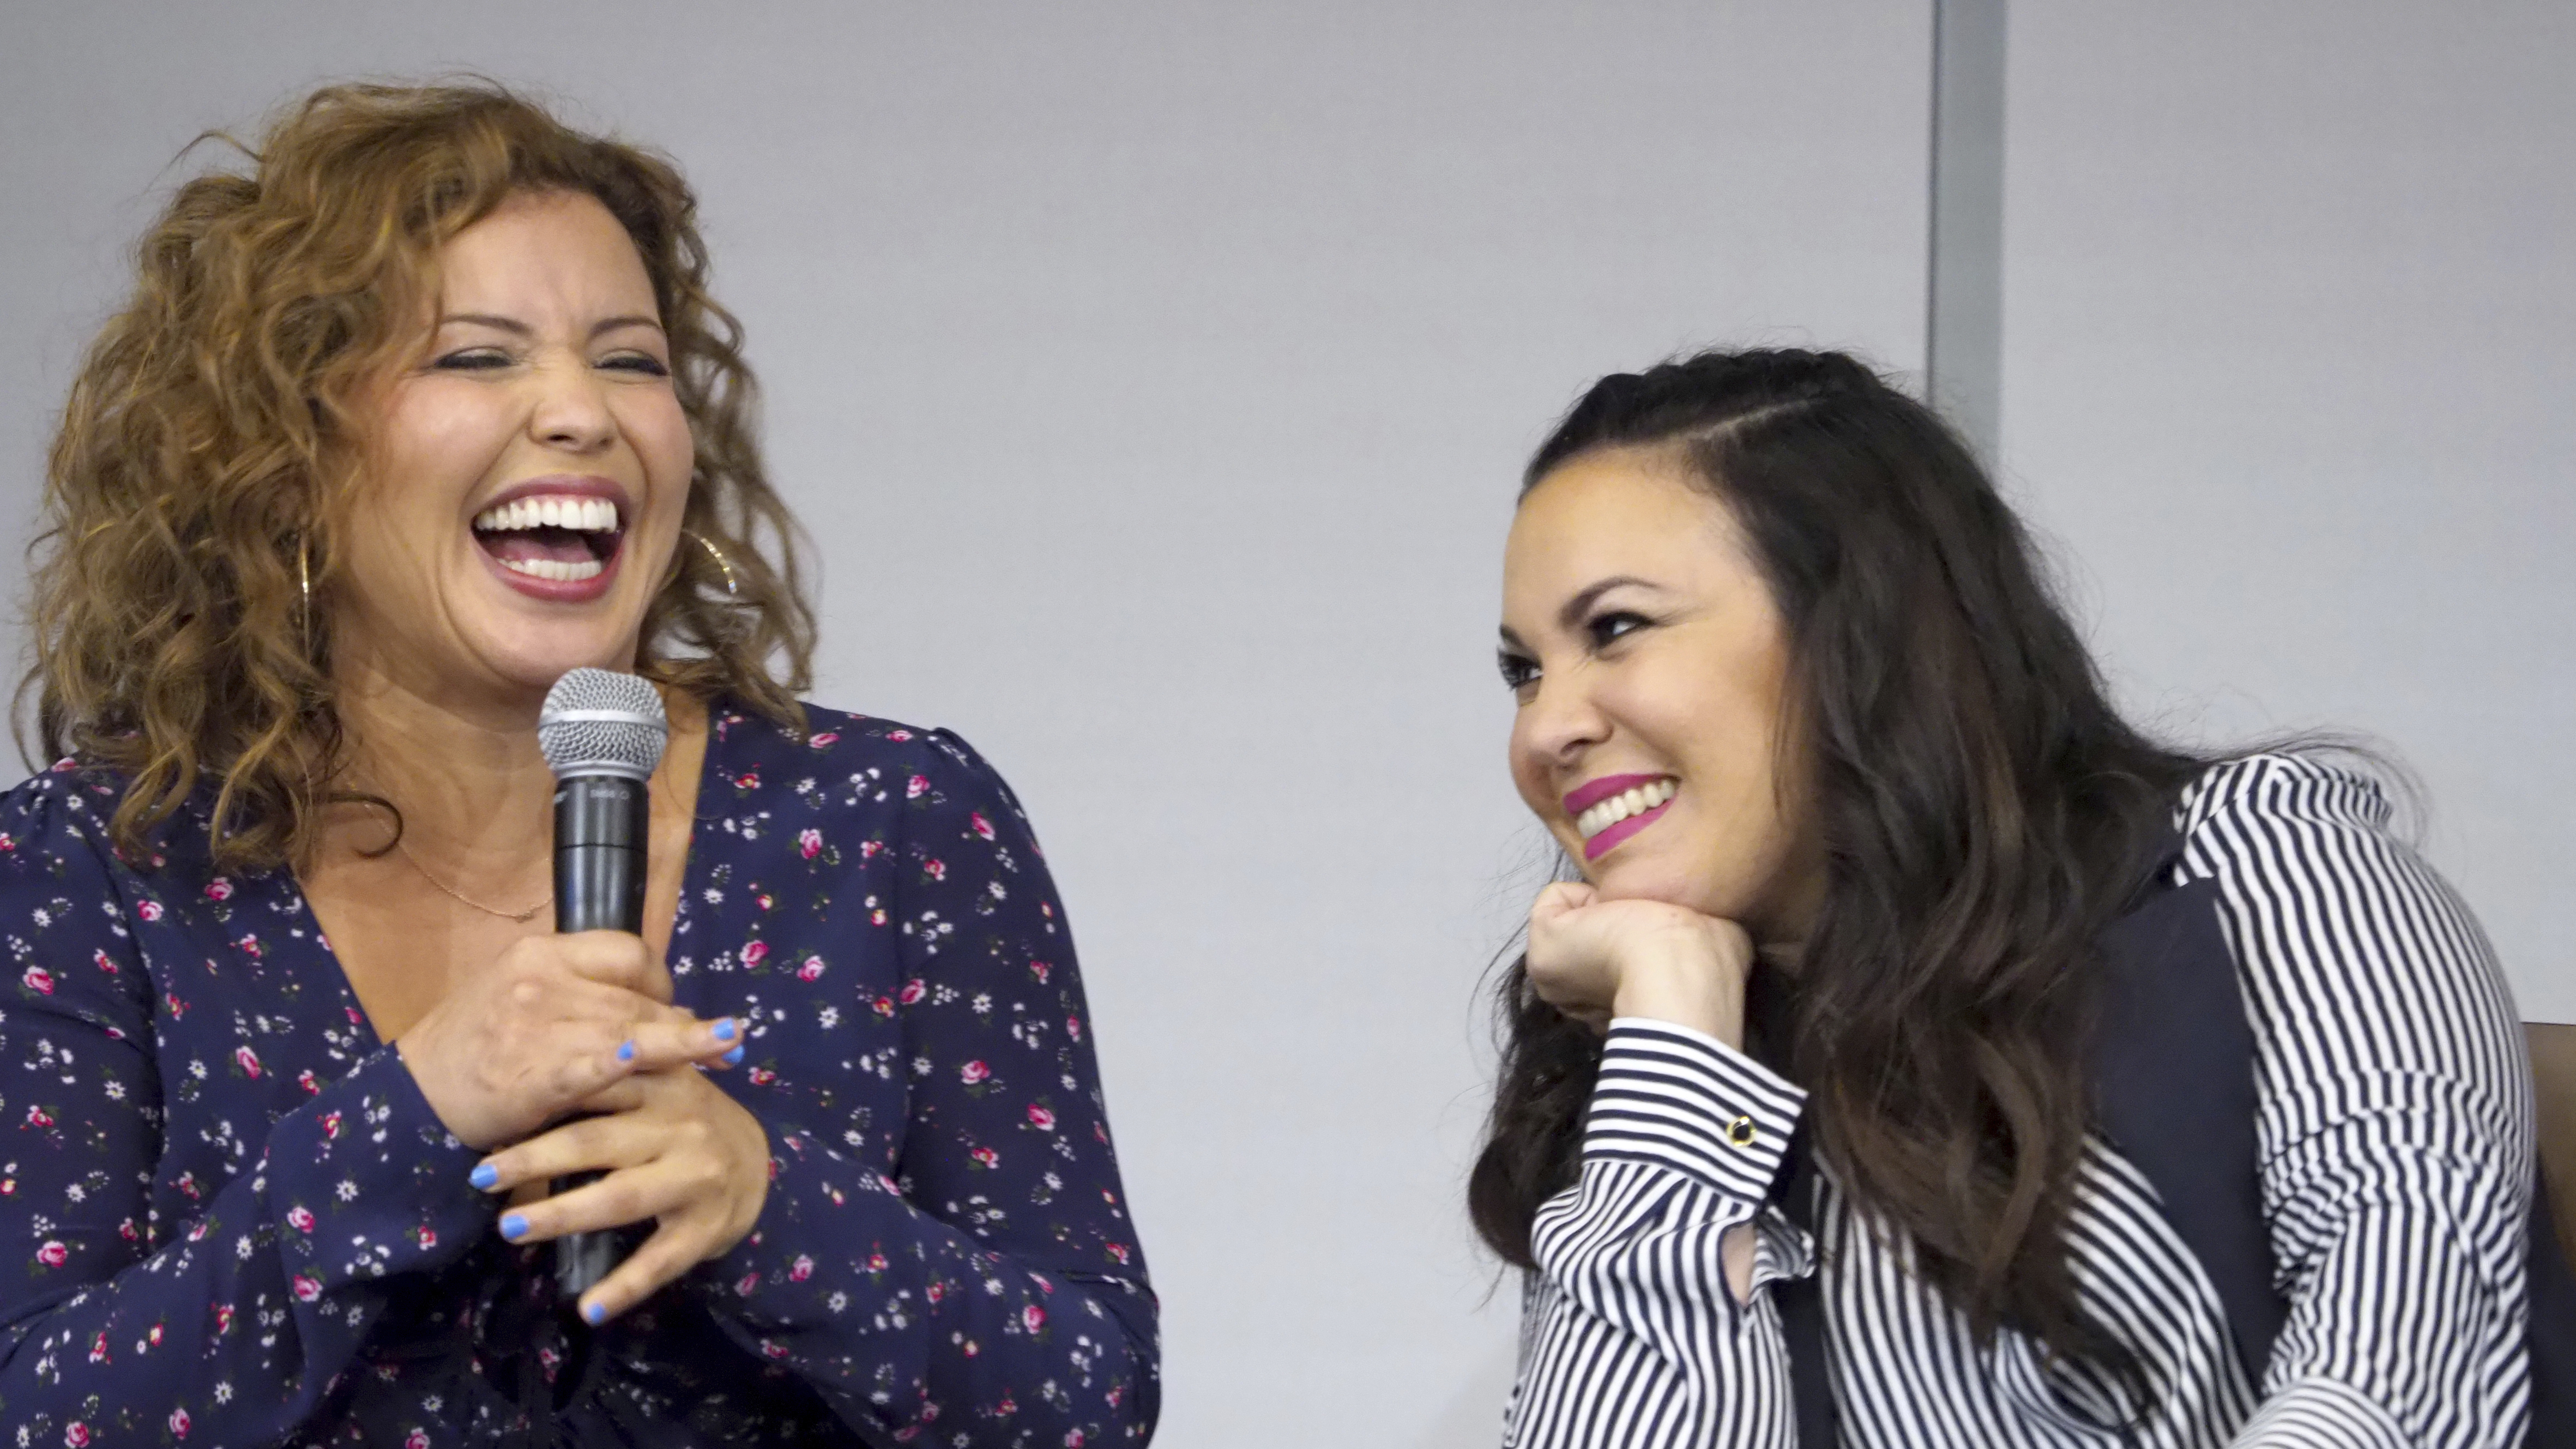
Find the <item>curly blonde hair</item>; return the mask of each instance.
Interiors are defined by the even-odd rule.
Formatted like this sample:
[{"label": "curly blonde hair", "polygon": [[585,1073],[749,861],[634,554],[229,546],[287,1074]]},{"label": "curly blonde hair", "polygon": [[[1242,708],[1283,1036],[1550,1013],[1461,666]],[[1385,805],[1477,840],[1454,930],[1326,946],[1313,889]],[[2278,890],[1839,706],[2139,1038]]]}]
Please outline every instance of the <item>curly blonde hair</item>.
[{"label": "curly blonde hair", "polygon": [[443,243],[517,194],[555,192],[596,197],[632,237],[654,287],[696,453],[684,538],[643,622],[639,672],[700,697],[728,696],[793,730],[803,726],[796,695],[809,685],[814,619],[798,577],[796,524],[766,478],[752,423],[755,395],[738,322],[712,300],[693,195],[671,162],[633,146],[577,132],[499,84],[335,86],[317,92],[273,122],[241,173],[223,171],[186,181],[140,244],[136,291],[85,356],[49,457],[44,528],[32,546],[34,662],[19,691],[35,690],[42,750],[119,772],[127,783],[111,829],[117,847],[133,853],[206,780],[216,781],[210,844],[219,869],[260,869],[307,861],[346,755],[324,630],[309,615],[335,577],[334,521],[356,484],[358,393],[416,339]]}]

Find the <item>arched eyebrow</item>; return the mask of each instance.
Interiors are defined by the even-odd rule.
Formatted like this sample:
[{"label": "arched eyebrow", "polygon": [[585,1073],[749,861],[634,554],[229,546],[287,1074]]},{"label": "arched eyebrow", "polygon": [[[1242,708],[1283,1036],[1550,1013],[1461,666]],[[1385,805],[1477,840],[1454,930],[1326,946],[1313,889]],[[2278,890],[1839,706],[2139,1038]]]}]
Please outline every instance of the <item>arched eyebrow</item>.
[{"label": "arched eyebrow", "polygon": [[1597,581],[1571,597],[1559,610],[1556,621],[1559,627],[1570,630],[1578,626],[1602,596],[1617,588],[1633,586],[1663,592],[1663,586],[1637,576],[1619,575]]},{"label": "arched eyebrow", "polygon": [[[1597,581],[1575,594],[1559,609],[1555,622],[1559,628],[1571,630],[1577,627],[1603,595],[1617,588],[1633,586],[1660,592],[1669,592],[1664,586],[1636,576],[1618,575]],[[1524,643],[1509,626],[1505,625],[1498,630],[1502,644],[1525,653],[1530,652]]]},{"label": "arched eyebrow", "polygon": [[[479,325],[523,337],[533,337],[534,329],[520,320],[495,314],[466,313],[444,315],[439,320],[439,325],[462,324]],[[646,315],[634,314],[602,319],[589,330],[593,339],[609,332],[631,327],[643,327],[659,332],[664,330],[658,319]]]}]

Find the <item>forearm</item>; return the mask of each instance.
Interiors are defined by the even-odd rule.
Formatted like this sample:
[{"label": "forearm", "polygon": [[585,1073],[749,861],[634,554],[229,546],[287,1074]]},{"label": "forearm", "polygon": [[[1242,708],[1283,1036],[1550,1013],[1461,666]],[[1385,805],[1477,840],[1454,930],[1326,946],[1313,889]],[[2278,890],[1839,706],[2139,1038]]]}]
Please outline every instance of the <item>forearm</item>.
[{"label": "forearm", "polygon": [[[2417,1199],[2347,1202],[2336,1217],[2331,1244],[2299,1266],[2304,1286],[2275,1345],[2264,1383],[2265,1399],[2235,1440],[2237,1449],[2402,1449],[2521,1449],[2530,1386],[2523,1367],[2527,1310],[2518,1238],[2481,1206],[2465,1217],[2437,1198]],[[2470,1196],[2487,1174],[2464,1164],[2452,1169]]]},{"label": "forearm", "polygon": [[936,1425],[1003,1420],[1036,1443],[1108,1443],[1143,1435],[1156,1412],[1153,1300],[1139,1278],[1114,1261],[1084,1266],[993,1246],[909,1204],[886,1177],[831,1151],[805,1132],[772,1127],[774,1177],[759,1225],[737,1248],[701,1268],[700,1289],[720,1322],[752,1352],[790,1368],[827,1395],[845,1417],[892,1435]]},{"label": "forearm", "polygon": [[991,768],[955,737],[933,731],[906,781],[899,826],[880,857],[887,916],[902,920],[897,971],[878,1003],[903,1031],[898,1061],[909,1063],[890,1183],[887,1158],[837,1156],[844,1121],[797,1124],[754,1104],[769,1132],[775,1176],[755,1234],[708,1269],[714,1310],[754,1352],[796,1368],[856,1423],[891,1437],[928,1432],[1033,1444],[1132,1442],[1150,1433],[1159,1405],[1155,1307],[1116,1168],[1069,925],[1017,803]]},{"label": "forearm", "polygon": [[[5,1304],[5,1338],[0,1338],[0,1410],[47,1442],[164,1442],[184,1434],[200,1442],[255,1443],[281,1440],[313,1415],[334,1376],[354,1360],[372,1325],[386,1277],[445,1267],[489,1229],[490,1210],[464,1183],[474,1156],[448,1139],[389,1050],[275,1123],[259,1156],[156,1250],[121,1264],[63,1262],[66,1273],[91,1269],[96,1275],[48,1284],[48,1260],[66,1256],[44,1232],[52,1223],[21,1208],[5,1223],[34,1236],[35,1282]],[[30,1203],[45,1184],[23,1180],[4,1202]]]},{"label": "forearm", "polygon": [[2258,1162],[2272,1252],[2290,1307],[2263,1374],[2264,1401],[2240,1434],[2240,1446],[2405,1445],[2409,1449],[2520,1449],[2528,1403],[2526,1250],[2531,1166],[2530,1109],[2510,996],[2478,926],[2449,887],[2386,829],[2390,808],[2369,779],[2309,760],[2260,756],[2213,770],[2189,801],[2185,869],[2216,881],[2220,924],[2236,960],[2256,1043]]},{"label": "forearm", "polygon": [[[1788,1445],[1795,1437],[1787,1348],[1767,1286],[1779,1277],[1813,1270],[1803,1250],[1753,1234],[1802,1102],[1795,1089],[1717,1044],[1655,1022],[1623,1018],[1613,1027],[1587,1125],[1581,1180],[1542,1208],[1532,1232],[1539,1273],[1526,1309],[1532,1318],[1508,1424],[1514,1449],[1585,1445],[1612,1430],[1641,1445]],[[1729,1243],[1738,1254],[1759,1243],[1741,1283],[1729,1283]]]}]

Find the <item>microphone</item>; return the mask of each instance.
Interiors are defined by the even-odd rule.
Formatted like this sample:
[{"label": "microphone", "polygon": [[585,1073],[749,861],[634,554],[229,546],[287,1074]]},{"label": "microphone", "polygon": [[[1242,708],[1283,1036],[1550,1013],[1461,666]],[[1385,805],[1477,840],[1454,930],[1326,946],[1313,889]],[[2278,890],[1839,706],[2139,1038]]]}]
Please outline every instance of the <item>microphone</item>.
[{"label": "microphone", "polygon": [[[547,695],[537,725],[540,746],[555,777],[553,872],[556,930],[561,933],[606,929],[641,934],[650,816],[649,781],[668,743],[668,722],[660,696],[650,682],[635,675],[579,667],[562,675]],[[617,1245],[609,1232],[592,1230],[557,1238],[555,1273],[559,1290],[568,1303],[600,1281],[614,1265]],[[600,1176],[594,1173],[555,1180],[551,1189],[558,1194]]]}]

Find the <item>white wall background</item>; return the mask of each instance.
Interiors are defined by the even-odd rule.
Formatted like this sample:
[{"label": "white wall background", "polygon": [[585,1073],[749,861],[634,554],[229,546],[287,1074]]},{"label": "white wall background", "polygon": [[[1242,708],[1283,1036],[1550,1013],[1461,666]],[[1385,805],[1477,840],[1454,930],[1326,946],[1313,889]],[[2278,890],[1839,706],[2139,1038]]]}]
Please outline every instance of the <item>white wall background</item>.
[{"label": "white wall background", "polygon": [[[617,129],[676,154],[704,193],[723,295],[745,317],[768,392],[772,463],[819,545],[825,624],[821,701],[960,728],[1008,772],[1037,818],[1075,914],[1125,1166],[1167,1317],[1166,1445],[1489,1444],[1508,1371],[1512,1306],[1470,1246],[1456,1198],[1481,1104],[1481,974],[1537,874],[1500,762],[1507,707],[1488,666],[1498,550],[1519,458],[1591,375],[1713,340],[1857,346],[1902,371],[1920,366],[1929,13],[1920,3],[1519,3],[773,5],[716,12],[662,1],[361,7],[271,0],[222,8],[103,3],[10,14],[0,65],[0,547],[24,540],[54,409],[192,135],[240,127],[321,79],[473,69],[552,91],[575,122]],[[2008,484],[2056,540],[2126,697],[2167,726],[2217,735],[2329,722],[2377,731],[2427,778],[2434,854],[2491,927],[2529,1016],[2576,1021],[2576,965],[2554,912],[2576,855],[2576,757],[2555,746],[2576,702],[2575,455],[2576,12],[2560,3],[2019,4],[2009,64],[2003,453]]]},{"label": "white wall background", "polygon": [[0,56],[0,547],[25,537],[52,415],[189,138],[209,126],[241,127],[321,79],[470,68],[556,92],[575,122],[615,128],[673,152],[703,191],[723,297],[744,316],[767,389],[773,467],[819,544],[825,622],[821,701],[960,729],[1008,773],[1038,822],[1074,913],[1128,1182],[1165,1312],[1167,1446],[1490,1445],[1508,1376],[1513,1302],[1469,1243],[1458,1195],[1483,1098],[1481,973],[1539,877],[1501,761],[1509,705],[1490,668],[1499,551],[1520,458],[1593,375],[1715,340],[1854,346],[1901,370],[1920,366],[1929,13],[1918,3],[1264,3],[683,5],[652,0],[358,6],[273,0],[211,8],[108,3],[12,10]]},{"label": "white wall background", "polygon": [[2557,0],[2451,5],[2374,0],[2160,0],[2148,5],[2021,4],[2012,11],[2006,127],[2003,457],[2010,483],[2063,544],[2128,698],[2151,716],[2221,738],[2329,723],[2373,731],[2416,768],[2429,789],[2429,850],[2488,926],[2528,1018],[2576,1022],[2576,950],[2565,921],[2576,854],[2576,487],[2576,8]]}]

